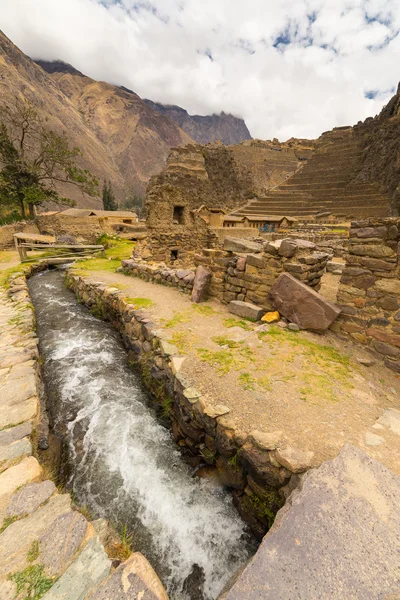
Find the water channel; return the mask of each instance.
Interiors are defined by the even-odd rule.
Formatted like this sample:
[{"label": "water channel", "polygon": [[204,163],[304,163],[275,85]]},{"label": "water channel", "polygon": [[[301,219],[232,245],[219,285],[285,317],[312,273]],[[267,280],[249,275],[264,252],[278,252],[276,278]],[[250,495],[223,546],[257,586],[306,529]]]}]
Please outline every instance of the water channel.
[{"label": "water channel", "polygon": [[62,271],[53,270],[34,275],[29,282],[30,293],[36,312],[45,383],[52,425],[55,433],[63,436],[68,449],[69,487],[80,505],[87,506],[95,517],[104,517],[119,526],[125,525],[133,537],[133,547],[148,558],[163,582],[172,600],[215,600],[225,584],[240,567],[245,564],[256,548],[246,527],[234,509],[229,492],[209,480],[196,477],[177,450],[169,431],[159,421],[138,375],[129,367],[126,350],[112,326],[94,317],[64,285]]}]

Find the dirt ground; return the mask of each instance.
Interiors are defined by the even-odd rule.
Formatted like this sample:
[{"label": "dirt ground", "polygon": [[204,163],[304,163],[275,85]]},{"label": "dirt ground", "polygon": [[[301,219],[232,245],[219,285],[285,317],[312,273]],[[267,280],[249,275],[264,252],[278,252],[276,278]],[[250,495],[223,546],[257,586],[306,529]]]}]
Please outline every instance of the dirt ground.
[{"label": "dirt ground", "polygon": [[130,298],[140,306],[145,306],[149,317],[164,330],[166,339],[177,346],[181,355],[186,357],[181,371],[203,395],[208,396],[210,404],[222,404],[228,406],[237,428],[247,433],[255,429],[267,432],[281,431],[284,439],[292,446],[315,452],[315,464],[335,456],[346,442],[356,445],[400,475],[400,435],[376,422],[386,409],[393,408],[400,410],[400,378],[386,368],[377,359],[369,368],[360,364],[358,358],[372,358],[367,350],[340,339],[331,332],[321,335],[308,332],[294,332],[275,326],[264,326],[264,332],[255,324],[241,320],[228,312],[228,308],[215,301],[193,306],[188,296],[176,289],[150,283],[118,273],[96,271],[87,274],[93,279],[119,289],[122,296]]}]

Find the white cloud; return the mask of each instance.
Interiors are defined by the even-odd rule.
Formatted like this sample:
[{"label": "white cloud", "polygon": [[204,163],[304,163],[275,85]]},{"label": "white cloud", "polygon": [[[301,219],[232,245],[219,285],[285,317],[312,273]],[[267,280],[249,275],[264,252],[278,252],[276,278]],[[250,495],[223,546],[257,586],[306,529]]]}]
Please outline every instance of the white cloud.
[{"label": "white cloud", "polygon": [[190,0],[21,0],[0,0],[0,20],[3,31],[27,54],[36,58],[65,60],[89,76],[129,87],[141,96],[165,103],[179,104],[191,113],[204,114],[225,110],[244,117],[253,136],[263,138],[314,137],[335,126],[350,124],[376,114],[390,97],[399,79],[398,60],[400,49],[400,4],[394,0]]}]

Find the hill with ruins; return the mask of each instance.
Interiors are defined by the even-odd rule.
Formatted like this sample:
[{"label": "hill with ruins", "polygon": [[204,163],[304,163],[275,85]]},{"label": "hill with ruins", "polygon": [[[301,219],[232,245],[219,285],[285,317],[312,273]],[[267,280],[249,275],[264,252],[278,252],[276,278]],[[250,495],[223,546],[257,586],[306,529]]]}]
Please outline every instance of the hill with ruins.
[{"label": "hill with ruins", "polygon": [[339,127],[324,133],[315,141],[291,139],[284,143],[254,140],[223,148],[217,145],[197,146],[171,150],[166,169],[150,182],[146,201],[149,207],[160,199],[183,200],[195,210],[203,204],[231,211],[234,218],[250,217],[262,219],[267,216],[282,215],[308,220],[323,215],[343,220],[360,217],[379,217],[400,214],[400,85],[397,93],[379,115],[351,127]]},{"label": "hill with ruins", "polygon": [[166,105],[148,100],[144,100],[150,107],[176,122],[196,143],[205,144],[216,141],[220,141],[226,145],[237,144],[243,141],[252,139],[250,133],[244,120],[233,115],[223,112],[219,114],[207,115],[203,116],[199,115],[191,115],[184,109],[179,106],[173,105]]},{"label": "hill with ruins", "polygon": [[221,143],[217,143],[205,145],[191,144],[185,147],[172,149],[168,158],[167,166],[161,173],[150,180],[146,198],[147,207],[166,200],[172,203],[183,201],[193,209],[206,205],[210,207],[232,210],[263,191],[284,181],[295,173],[313,152],[314,142],[309,140],[298,140],[293,138],[285,143],[280,143],[276,140],[271,141],[251,140],[235,145],[225,146]]}]

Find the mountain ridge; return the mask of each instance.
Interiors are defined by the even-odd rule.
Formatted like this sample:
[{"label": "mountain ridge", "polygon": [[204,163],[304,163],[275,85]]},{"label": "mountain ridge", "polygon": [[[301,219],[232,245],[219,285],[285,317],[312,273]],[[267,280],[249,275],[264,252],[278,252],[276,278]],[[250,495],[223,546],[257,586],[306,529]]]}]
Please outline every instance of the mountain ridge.
[{"label": "mountain ridge", "polygon": [[252,138],[245,122],[243,119],[223,111],[219,114],[214,113],[211,115],[190,115],[187,110],[177,105],[172,105],[164,104],[145,99],[144,101],[154,110],[156,110],[175,121],[195,142],[205,144],[220,141],[226,145],[237,144],[244,141],[253,139]]}]

